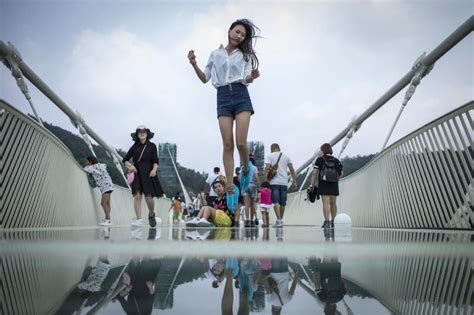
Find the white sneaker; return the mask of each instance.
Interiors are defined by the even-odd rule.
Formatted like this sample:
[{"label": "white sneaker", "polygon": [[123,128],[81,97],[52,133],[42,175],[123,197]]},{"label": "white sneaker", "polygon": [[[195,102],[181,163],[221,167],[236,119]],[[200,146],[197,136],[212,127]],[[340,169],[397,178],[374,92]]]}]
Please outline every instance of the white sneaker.
[{"label": "white sneaker", "polygon": [[284,225],[282,225],[282,220],[278,219],[277,219],[275,223],[272,227],[276,228],[280,228]]},{"label": "white sneaker", "polygon": [[111,220],[105,220],[101,222],[98,224],[101,226],[112,226],[112,224]]},{"label": "white sneaker", "polygon": [[142,239],[143,235],[142,229],[140,227],[136,226],[134,226],[131,230],[131,235],[133,239]]},{"label": "white sneaker", "polygon": [[196,218],[191,219],[186,222],[186,226],[191,227],[193,227],[197,226],[198,222],[199,222],[199,218],[195,217]]},{"label": "white sneaker", "polygon": [[136,219],[138,220],[133,220],[132,222],[132,226],[142,226],[143,223],[142,219]]},{"label": "white sneaker", "polygon": [[208,227],[212,224],[206,219],[202,218],[202,220],[201,218],[197,224],[198,227]]}]

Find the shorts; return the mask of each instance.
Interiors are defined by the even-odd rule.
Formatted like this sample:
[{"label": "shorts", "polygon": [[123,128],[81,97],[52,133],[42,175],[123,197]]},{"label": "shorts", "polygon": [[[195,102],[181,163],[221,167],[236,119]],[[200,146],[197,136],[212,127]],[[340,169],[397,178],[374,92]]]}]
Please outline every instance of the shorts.
[{"label": "shorts", "polygon": [[257,189],[256,185],[251,183],[252,184],[249,184],[247,188],[242,192],[242,196],[245,197],[256,198],[257,194]]},{"label": "shorts", "polygon": [[271,197],[273,204],[278,204],[281,206],[286,206],[288,191],[288,189],[286,185],[270,185],[270,187],[272,191]]},{"label": "shorts", "polygon": [[217,117],[224,116],[229,116],[235,118],[237,114],[245,111],[249,111],[253,115],[254,113],[252,103],[248,91],[247,87],[241,83],[232,83],[225,86],[221,86],[217,88]]},{"label": "shorts", "polygon": [[260,211],[263,212],[269,212],[269,208],[270,209],[272,205],[263,204],[259,204]]},{"label": "shorts", "polygon": [[216,226],[219,227],[228,227],[232,226],[232,221],[231,219],[224,211],[220,210],[216,210],[216,212],[214,220],[213,220]]},{"label": "shorts", "polygon": [[173,210],[173,220],[177,220],[179,217],[180,212],[178,211]]}]

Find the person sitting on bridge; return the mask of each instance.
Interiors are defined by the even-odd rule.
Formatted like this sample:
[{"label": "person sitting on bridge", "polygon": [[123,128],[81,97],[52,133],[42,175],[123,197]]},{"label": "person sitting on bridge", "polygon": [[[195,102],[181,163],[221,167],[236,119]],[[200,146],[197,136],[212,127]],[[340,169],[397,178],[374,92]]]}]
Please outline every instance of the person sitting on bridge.
[{"label": "person sitting on bridge", "polygon": [[218,227],[230,227],[234,225],[234,212],[229,209],[227,205],[226,188],[226,182],[224,176],[219,176],[216,180],[212,185],[212,189],[216,192],[217,198],[212,207],[206,206],[202,208],[197,216],[186,223],[187,226],[192,227],[196,226],[201,227],[207,227],[212,224],[207,220],[209,219]]}]

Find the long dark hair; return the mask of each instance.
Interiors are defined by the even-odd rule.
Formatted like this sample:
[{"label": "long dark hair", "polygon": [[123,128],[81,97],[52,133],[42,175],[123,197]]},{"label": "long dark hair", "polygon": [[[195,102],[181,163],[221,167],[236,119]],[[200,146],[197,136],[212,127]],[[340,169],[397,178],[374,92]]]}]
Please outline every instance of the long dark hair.
[{"label": "long dark hair", "polygon": [[253,48],[254,41],[259,37],[258,34],[261,30],[249,20],[245,19],[240,19],[233,22],[230,27],[229,31],[233,29],[235,26],[240,25],[244,27],[246,32],[245,38],[242,42],[238,47],[242,52],[244,56],[244,59],[246,62],[251,61],[253,70],[259,67],[259,62],[255,52]]},{"label": "long dark hair", "polygon": [[94,156],[88,156],[87,158],[88,162],[92,164],[96,164],[99,163],[96,157]]}]

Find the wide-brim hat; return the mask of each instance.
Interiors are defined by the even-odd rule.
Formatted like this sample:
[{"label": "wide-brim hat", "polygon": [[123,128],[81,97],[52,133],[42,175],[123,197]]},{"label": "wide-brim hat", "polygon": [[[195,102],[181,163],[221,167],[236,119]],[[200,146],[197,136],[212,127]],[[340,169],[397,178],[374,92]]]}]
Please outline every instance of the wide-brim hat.
[{"label": "wide-brim hat", "polygon": [[141,130],[145,130],[147,133],[147,140],[149,140],[153,138],[154,137],[154,133],[148,128],[144,125],[140,125],[136,128],[135,132],[131,133],[131,136],[134,142],[138,141],[138,131]]}]

